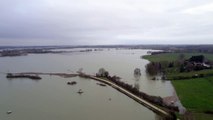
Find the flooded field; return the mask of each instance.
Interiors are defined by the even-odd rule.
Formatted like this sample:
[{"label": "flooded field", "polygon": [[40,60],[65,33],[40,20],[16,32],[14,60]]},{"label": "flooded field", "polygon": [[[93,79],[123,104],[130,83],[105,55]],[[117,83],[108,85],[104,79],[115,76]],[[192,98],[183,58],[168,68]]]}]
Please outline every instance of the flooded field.
[{"label": "flooded field", "polygon": [[[40,119],[63,120],[68,120],[72,119],[81,120],[92,120],[96,119],[107,120],[130,120],[128,119],[137,120],[141,119],[148,120],[153,120],[158,119],[157,115],[145,107],[136,102],[130,98],[110,87],[111,86],[104,87],[97,85],[97,81],[77,77],[71,78],[63,78],[55,76],[41,76],[43,80],[35,81],[28,79],[8,79],[5,77],[7,72],[47,72],[74,73],[82,68],[84,73],[93,74],[98,72],[99,68],[105,68],[112,75],[116,75],[121,77],[123,81],[133,85],[137,85],[140,89],[140,90],[149,94],[164,97],[172,95],[172,87],[169,81],[163,81],[159,80],[155,81],[151,80],[151,77],[147,76],[145,72],[145,66],[149,61],[140,58],[141,55],[146,55],[148,50],[109,49],[105,49],[102,51],[79,52],[56,54],[31,54],[27,56],[11,57],[1,57],[0,60],[0,116],[0,120],[36,120]],[[135,78],[133,73],[135,68],[140,68],[142,74],[140,78]],[[77,85],[71,86],[67,85],[67,81],[76,81]],[[85,92],[82,95],[76,93],[81,89]],[[12,111],[12,114],[7,114],[7,111]]]}]

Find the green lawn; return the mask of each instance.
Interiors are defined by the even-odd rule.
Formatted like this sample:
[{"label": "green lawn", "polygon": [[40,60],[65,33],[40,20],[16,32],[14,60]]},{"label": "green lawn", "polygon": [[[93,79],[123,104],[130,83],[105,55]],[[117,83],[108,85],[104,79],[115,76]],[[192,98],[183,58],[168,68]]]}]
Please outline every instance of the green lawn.
[{"label": "green lawn", "polygon": [[188,109],[192,111],[201,112],[208,110],[209,110],[213,111],[213,77],[204,77],[206,78],[201,78],[184,80],[180,80],[172,81],[172,85],[173,84],[180,99],[183,105],[184,106]]},{"label": "green lawn", "polygon": [[167,79],[171,80],[175,80],[182,77],[183,78],[191,78],[197,74],[198,76],[203,75],[203,77],[213,76],[213,69],[208,69],[204,70],[198,71],[185,72],[179,73],[181,72],[170,72],[165,75],[167,75]]},{"label": "green lawn", "polygon": [[163,54],[151,55],[147,55],[143,56],[143,58],[153,62],[168,61],[169,61],[169,62],[178,60],[178,59],[180,55],[180,54],[184,54],[185,55],[185,59],[189,59],[191,56],[200,55],[204,55],[207,59],[212,60],[213,60],[213,54],[197,53],[165,53]]},{"label": "green lawn", "polygon": [[184,118],[184,116],[182,115],[177,114],[177,115],[180,120],[211,120],[213,119],[213,115],[212,114],[208,114],[195,112],[190,112],[190,115],[185,116],[185,119]]},{"label": "green lawn", "polygon": [[195,119],[196,117],[196,120],[212,120],[213,119],[213,115],[209,114],[199,113],[193,112],[192,114]]}]

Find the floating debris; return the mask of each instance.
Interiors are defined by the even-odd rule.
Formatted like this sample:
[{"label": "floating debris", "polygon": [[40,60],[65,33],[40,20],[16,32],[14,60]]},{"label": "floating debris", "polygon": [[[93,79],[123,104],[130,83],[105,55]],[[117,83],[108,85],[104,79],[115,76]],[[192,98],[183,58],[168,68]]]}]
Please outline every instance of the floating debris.
[{"label": "floating debris", "polygon": [[76,93],[82,94],[83,93],[82,89],[78,89],[80,90]]},{"label": "floating debris", "polygon": [[73,82],[67,82],[68,85],[74,85],[78,83],[75,81],[71,81]]},{"label": "floating debris", "polygon": [[105,87],[106,85],[107,84],[99,83],[95,83],[98,85]]},{"label": "floating debris", "polygon": [[13,112],[9,110],[10,111],[5,112],[8,114],[11,114]]}]

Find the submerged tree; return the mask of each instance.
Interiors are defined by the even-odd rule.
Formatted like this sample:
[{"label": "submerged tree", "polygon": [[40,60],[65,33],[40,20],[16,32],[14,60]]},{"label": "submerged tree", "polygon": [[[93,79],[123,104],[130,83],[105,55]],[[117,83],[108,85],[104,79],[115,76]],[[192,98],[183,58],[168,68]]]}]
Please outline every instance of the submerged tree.
[{"label": "submerged tree", "polygon": [[196,62],[203,63],[205,58],[203,55],[199,55],[197,56],[192,56],[189,60],[189,61],[194,62]]},{"label": "submerged tree", "polygon": [[97,74],[95,75],[97,76],[104,77],[108,77],[109,76],[109,72],[104,69],[105,68],[100,68]]},{"label": "submerged tree", "polygon": [[156,62],[150,62],[150,63],[146,65],[146,72],[151,75],[157,75],[161,70],[161,64]]},{"label": "submerged tree", "polygon": [[134,73],[135,76],[141,76],[141,70],[139,68],[135,68]]}]

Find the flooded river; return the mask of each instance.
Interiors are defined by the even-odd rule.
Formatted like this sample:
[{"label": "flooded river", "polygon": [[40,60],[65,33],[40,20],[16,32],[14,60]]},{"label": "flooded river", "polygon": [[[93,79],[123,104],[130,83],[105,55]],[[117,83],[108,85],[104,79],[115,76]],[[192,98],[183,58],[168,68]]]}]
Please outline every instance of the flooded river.
[{"label": "flooded river", "polygon": [[[172,87],[169,81],[160,81],[162,80],[153,81],[145,72],[145,66],[149,61],[140,58],[141,55],[146,55],[148,50],[105,49],[102,51],[82,52],[78,52],[58,54],[31,54],[27,56],[11,57],[0,57],[0,120],[79,120],[142,120],[154,120],[159,119],[157,115],[145,107],[141,105],[125,95],[110,87],[111,86],[104,87],[97,85],[97,81],[77,77],[73,78],[63,78],[55,76],[41,76],[43,80],[35,81],[28,79],[9,79],[5,78],[7,72],[47,72],[74,73],[82,68],[84,73],[94,74],[101,68],[105,68],[112,75],[116,75],[121,77],[123,81],[127,82],[130,84],[138,86],[140,90],[149,94],[164,97],[172,95]],[[135,68],[140,68],[142,75],[140,78],[135,78],[133,73]],[[77,85],[71,86],[67,85],[67,81],[76,81]],[[80,88],[85,92],[81,95],[76,93]],[[7,111],[12,111],[12,114],[7,114]]]}]

